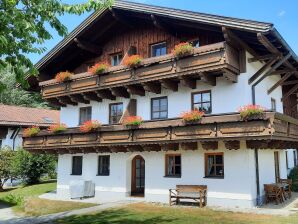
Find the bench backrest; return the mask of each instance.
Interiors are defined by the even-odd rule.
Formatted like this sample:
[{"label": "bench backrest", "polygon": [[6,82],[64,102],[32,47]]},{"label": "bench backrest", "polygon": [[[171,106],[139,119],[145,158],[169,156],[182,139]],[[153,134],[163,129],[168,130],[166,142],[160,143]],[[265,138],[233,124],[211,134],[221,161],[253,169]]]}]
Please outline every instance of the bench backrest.
[{"label": "bench backrest", "polygon": [[176,185],[176,188],[177,192],[182,193],[186,193],[201,192],[203,190],[207,190],[207,185]]}]

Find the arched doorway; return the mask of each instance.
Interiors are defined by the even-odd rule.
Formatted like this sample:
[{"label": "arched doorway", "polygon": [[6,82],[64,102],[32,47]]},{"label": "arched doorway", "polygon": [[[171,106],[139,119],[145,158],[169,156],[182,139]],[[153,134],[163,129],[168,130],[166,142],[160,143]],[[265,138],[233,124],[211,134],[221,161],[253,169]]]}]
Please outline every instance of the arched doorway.
[{"label": "arched doorway", "polygon": [[131,195],[134,196],[144,196],[145,188],[145,160],[139,155],[138,155],[134,157],[132,161],[132,168],[131,191]]}]

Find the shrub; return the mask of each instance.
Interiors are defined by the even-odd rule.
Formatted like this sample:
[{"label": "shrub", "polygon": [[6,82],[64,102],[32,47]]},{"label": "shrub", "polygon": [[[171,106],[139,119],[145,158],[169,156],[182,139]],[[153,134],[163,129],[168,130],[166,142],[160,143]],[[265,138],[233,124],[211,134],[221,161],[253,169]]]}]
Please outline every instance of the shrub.
[{"label": "shrub", "polygon": [[65,131],[67,128],[68,127],[64,124],[53,124],[55,125],[51,125],[47,130],[51,133],[55,133],[53,134],[58,133]]},{"label": "shrub", "polygon": [[143,59],[138,55],[133,55],[128,57],[124,60],[124,64],[129,67],[132,68],[138,67],[142,61]]},{"label": "shrub", "polygon": [[133,126],[138,126],[143,123],[143,121],[142,117],[138,116],[131,116],[124,118],[124,119],[122,123],[124,125],[128,127]]},{"label": "shrub", "polygon": [[56,166],[56,157],[52,155],[42,154],[32,154],[22,149],[18,149],[15,153],[16,153],[15,158],[13,164],[13,168],[14,172],[18,174],[18,177],[22,179],[26,184],[35,184],[40,182],[40,177],[41,179],[42,175],[51,173],[55,172]]},{"label": "shrub", "polygon": [[247,105],[245,106],[244,106],[239,109],[240,115],[243,120],[246,120],[252,118],[259,118],[264,114],[265,110],[265,108],[264,108],[259,105]]},{"label": "shrub", "polygon": [[181,119],[182,117],[183,121],[187,122],[191,122],[200,121],[204,115],[205,113],[202,111],[200,111],[196,109],[194,110],[189,111],[187,112],[183,112],[181,115]]},{"label": "shrub", "polygon": [[13,170],[12,166],[14,159],[15,154],[13,150],[9,148],[4,148],[0,150],[0,192],[3,191],[3,187],[6,181],[15,176],[14,170]]},{"label": "shrub", "polygon": [[40,128],[36,126],[32,126],[31,128],[26,128],[23,133],[23,136],[26,137],[30,137],[35,136],[40,132]]},{"label": "shrub", "polygon": [[298,167],[294,167],[291,171],[289,175],[289,178],[292,179],[293,183],[292,188],[293,191],[298,192]]},{"label": "shrub", "polygon": [[55,77],[56,81],[59,82],[64,82],[70,80],[70,79],[73,74],[73,73],[68,72],[70,71],[67,71],[63,72],[59,72]]},{"label": "shrub", "polygon": [[105,63],[98,63],[96,64],[89,69],[88,72],[94,75],[97,75],[107,72],[107,71],[109,67],[109,65]]},{"label": "shrub", "polygon": [[190,43],[186,42],[182,42],[184,43],[181,43],[175,46],[173,51],[173,55],[178,58],[183,57],[189,55],[193,52],[193,47]]},{"label": "shrub", "polygon": [[80,127],[80,131],[85,133],[96,130],[97,129],[101,126],[100,122],[96,120],[91,120],[84,122]]}]

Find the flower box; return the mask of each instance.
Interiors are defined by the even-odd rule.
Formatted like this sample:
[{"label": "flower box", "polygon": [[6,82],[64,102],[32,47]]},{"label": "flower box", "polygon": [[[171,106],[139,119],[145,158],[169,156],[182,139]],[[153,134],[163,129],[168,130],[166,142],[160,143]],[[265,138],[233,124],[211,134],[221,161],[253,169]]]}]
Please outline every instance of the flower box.
[{"label": "flower box", "polygon": [[57,74],[56,74],[55,78],[57,82],[63,82],[68,81],[70,80],[72,75],[74,74],[67,71],[64,72],[60,72]]},{"label": "flower box", "polygon": [[238,110],[240,113],[241,119],[246,121],[249,120],[255,120],[264,119],[264,113],[266,109],[265,108],[260,106],[261,105],[247,105],[242,107]]},{"label": "flower box", "polygon": [[23,136],[26,137],[31,137],[35,136],[40,132],[40,128],[36,126],[31,126],[33,127],[27,128],[23,131]]},{"label": "flower box", "polygon": [[143,122],[143,121],[142,117],[138,116],[128,116],[130,117],[125,117],[123,120],[122,124],[126,126],[128,128],[135,128],[140,126]]},{"label": "flower box", "polygon": [[139,66],[140,66],[141,63],[143,59],[138,55],[131,55],[133,56],[128,56],[124,61],[124,65],[126,65],[126,66],[131,68],[135,68]]},{"label": "flower box", "polygon": [[193,53],[193,47],[190,43],[186,42],[182,42],[184,43],[181,43],[175,46],[173,51],[173,55],[178,58],[186,57],[187,56]]},{"label": "flower box", "polygon": [[204,115],[205,113],[202,111],[200,111],[196,109],[195,110],[187,111],[188,112],[183,112],[180,117],[181,117],[186,124],[188,124],[199,123]]},{"label": "flower box", "polygon": [[96,64],[90,68],[89,67],[88,72],[94,75],[97,75],[105,73],[108,71],[109,65],[105,63],[98,63]]},{"label": "flower box", "polygon": [[80,127],[80,131],[84,133],[86,133],[97,130],[101,125],[99,121],[95,120],[91,120],[84,122]]},{"label": "flower box", "polygon": [[53,124],[55,125],[51,125],[47,130],[51,133],[55,134],[65,131],[67,128],[68,127],[64,124]]}]

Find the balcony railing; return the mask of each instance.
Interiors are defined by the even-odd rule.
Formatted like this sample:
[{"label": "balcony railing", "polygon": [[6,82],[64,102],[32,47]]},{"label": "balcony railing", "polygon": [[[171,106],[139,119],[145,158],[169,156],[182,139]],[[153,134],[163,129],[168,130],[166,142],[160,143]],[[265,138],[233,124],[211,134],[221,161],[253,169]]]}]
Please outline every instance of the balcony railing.
[{"label": "balcony railing", "polygon": [[202,118],[199,123],[189,124],[184,123],[181,119],[170,119],[159,121],[146,121],[137,128],[130,129],[122,125],[104,125],[97,130],[89,133],[84,133],[80,132],[79,128],[70,128],[64,132],[59,134],[51,134],[46,131],[42,131],[36,137],[23,137],[23,147],[31,152],[44,153],[69,153],[110,152],[147,151],[174,150],[182,149],[189,150],[195,150],[201,147],[206,150],[218,148],[218,142],[223,141],[227,149],[239,149],[241,140],[245,140],[247,148],[261,148],[266,149],[273,148],[282,149],[298,147],[298,120],[278,113],[270,112],[266,112],[262,119],[246,121],[242,121],[239,113],[216,115],[210,115]]},{"label": "balcony railing", "polygon": [[57,83],[55,79],[46,81],[40,83],[43,98],[53,103],[62,106],[69,104],[77,104],[79,101],[85,103],[91,100],[101,101],[103,98],[112,99],[117,96],[128,97],[132,94],[143,95],[147,91],[156,93],[160,92],[161,86],[177,92],[179,82],[183,85],[193,88],[195,84],[196,80],[201,80],[215,86],[217,76],[223,76],[227,79],[233,82],[237,82],[237,77],[239,73],[239,52],[224,42],[207,45],[195,49],[193,54],[181,59],[177,59],[171,54],[153,58],[144,59],[141,64],[137,69],[131,69],[124,66],[119,66],[111,67],[107,73],[98,76],[87,73],[77,74],[72,77],[70,81],[62,83]]}]

